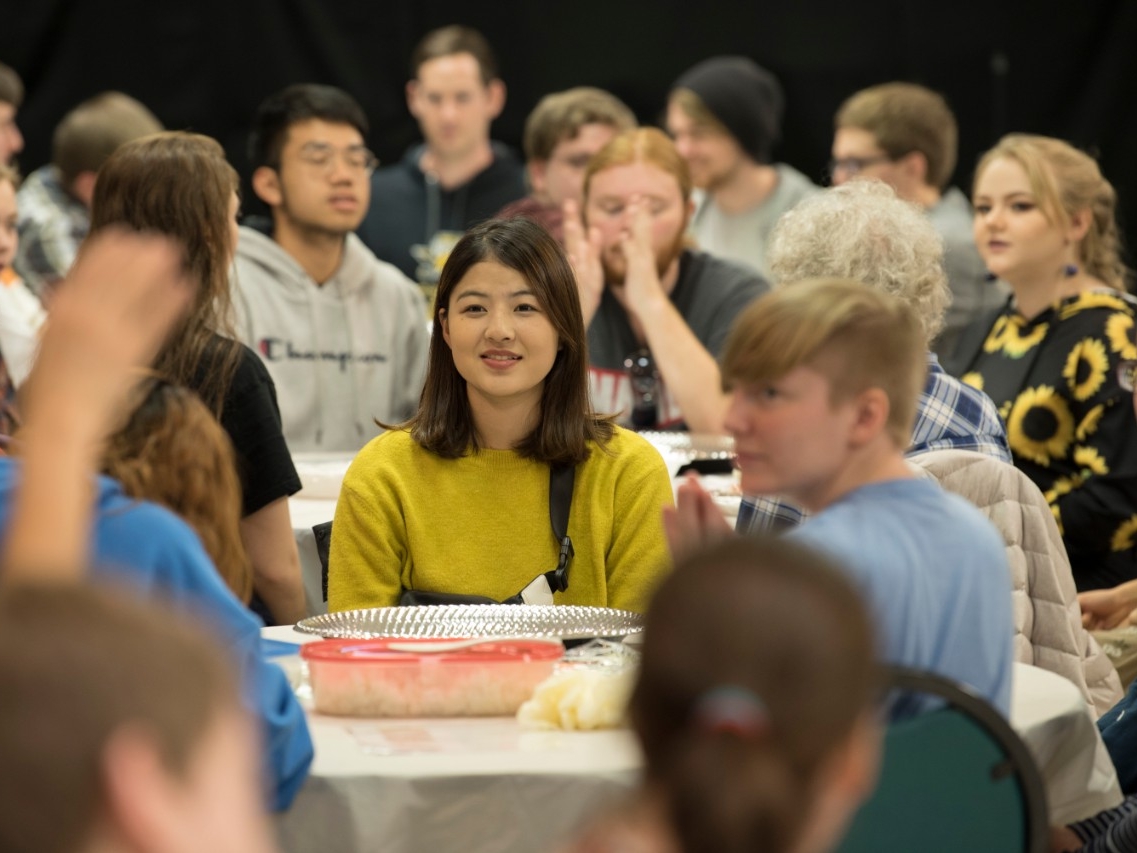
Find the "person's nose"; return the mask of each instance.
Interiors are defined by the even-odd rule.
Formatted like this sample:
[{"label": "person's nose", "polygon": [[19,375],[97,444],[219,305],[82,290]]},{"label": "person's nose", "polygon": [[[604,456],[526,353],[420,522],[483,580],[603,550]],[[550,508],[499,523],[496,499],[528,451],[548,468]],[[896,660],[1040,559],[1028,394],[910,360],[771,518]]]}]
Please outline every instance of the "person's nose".
[{"label": "person's nose", "polygon": [[513,312],[506,307],[491,309],[486,330],[486,337],[492,341],[503,342],[512,340],[514,335]]}]

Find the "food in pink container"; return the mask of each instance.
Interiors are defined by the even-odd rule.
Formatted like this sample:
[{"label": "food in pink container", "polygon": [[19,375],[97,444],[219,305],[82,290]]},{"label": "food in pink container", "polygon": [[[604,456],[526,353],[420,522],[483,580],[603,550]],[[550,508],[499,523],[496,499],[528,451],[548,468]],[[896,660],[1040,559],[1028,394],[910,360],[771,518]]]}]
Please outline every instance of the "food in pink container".
[{"label": "food in pink container", "polygon": [[518,708],[530,698],[536,685],[549,676],[564,650],[559,640],[533,639],[440,640],[436,639],[372,639],[368,640],[331,640],[303,645],[301,655],[308,665],[316,712],[331,715],[365,717],[503,716],[515,714]]}]

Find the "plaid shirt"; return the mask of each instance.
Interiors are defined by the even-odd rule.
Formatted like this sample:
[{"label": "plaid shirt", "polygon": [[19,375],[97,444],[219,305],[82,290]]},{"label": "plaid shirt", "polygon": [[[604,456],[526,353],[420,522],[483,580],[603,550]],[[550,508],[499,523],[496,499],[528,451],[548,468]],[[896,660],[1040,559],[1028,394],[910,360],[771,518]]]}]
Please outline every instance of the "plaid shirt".
[{"label": "plaid shirt", "polygon": [[66,275],[74,261],[79,246],[89,230],[89,213],[85,205],[70,195],[62,185],[58,169],[48,164],[33,172],[23,183],[18,193],[18,223],[19,245],[14,267],[31,291],[42,298],[46,288]]},{"label": "plaid shirt", "polygon": [[[985,394],[946,374],[940,366],[934,353],[928,353],[928,379],[920,397],[910,446],[905,455],[912,456],[929,450],[958,449],[974,451],[995,457],[1008,463],[1012,462],[1004,425],[991,399]],[[737,532],[755,534],[783,530],[800,524],[806,514],[804,510],[776,498],[756,496],[743,497],[736,524]]]}]

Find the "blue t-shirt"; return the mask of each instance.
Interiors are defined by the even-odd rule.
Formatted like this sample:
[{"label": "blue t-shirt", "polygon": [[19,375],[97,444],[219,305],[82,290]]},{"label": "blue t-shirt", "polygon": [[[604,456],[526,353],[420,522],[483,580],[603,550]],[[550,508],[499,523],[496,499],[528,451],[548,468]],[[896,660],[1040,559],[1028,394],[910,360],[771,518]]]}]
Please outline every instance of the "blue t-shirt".
[{"label": "blue t-shirt", "polygon": [[[92,553],[95,577],[136,587],[145,598],[160,598],[206,625],[232,655],[241,675],[245,704],[262,721],[274,809],[286,809],[308,774],[313,749],[304,714],[281,669],[265,660],[260,645],[260,623],[224,584],[195,533],[179,518],[157,505],[128,498],[114,480],[100,476]],[[14,461],[0,457],[0,530],[6,530],[19,469]]]},{"label": "blue t-shirt", "polygon": [[[786,535],[826,553],[844,566],[864,593],[876,625],[882,658],[889,663],[930,671],[970,686],[1007,716],[1010,706],[1014,627],[1011,599],[1011,580],[1002,537],[980,511],[961,498],[924,479],[903,479],[865,485],[847,494]],[[918,710],[926,705],[905,703],[892,708],[894,716]]]}]

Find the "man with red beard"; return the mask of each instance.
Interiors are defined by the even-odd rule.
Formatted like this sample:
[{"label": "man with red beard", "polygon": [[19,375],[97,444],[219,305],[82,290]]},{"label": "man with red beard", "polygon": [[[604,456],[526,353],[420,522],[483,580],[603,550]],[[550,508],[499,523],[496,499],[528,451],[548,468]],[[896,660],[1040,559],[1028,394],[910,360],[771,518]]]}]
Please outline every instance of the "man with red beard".
[{"label": "man with red beard", "polygon": [[692,183],[686,164],[669,138],[656,128],[645,128],[621,134],[591,159],[585,176],[583,217],[575,216],[570,204],[565,223],[565,243],[575,270],[588,337],[593,404],[600,411],[620,412],[622,421],[640,429],[684,428],[703,433],[721,433],[728,399],[723,392],[717,359],[732,321],[747,304],[770,288],[754,270],[688,248],[684,237],[692,211]]},{"label": "man with red beard", "polygon": [[272,210],[272,220],[246,220],[240,229],[232,279],[238,338],[260,355],[277,389],[284,435],[292,452],[355,452],[381,431],[376,422],[397,423],[415,411],[425,371],[428,334],[423,319],[425,308],[419,289],[393,265],[379,260],[354,233],[368,209],[375,156],[364,146],[368,120],[357,102],[344,91],[328,86],[298,83],[266,99],[258,109],[249,144],[253,190]]}]

